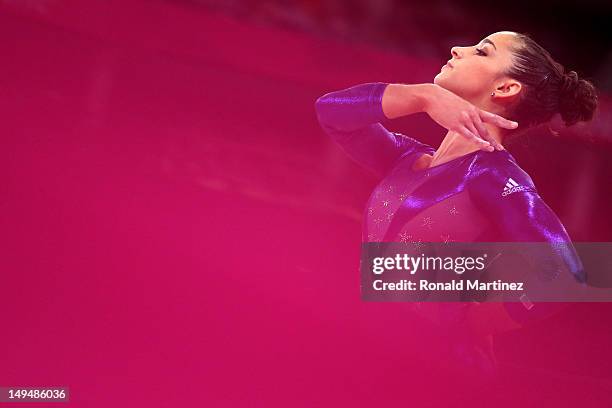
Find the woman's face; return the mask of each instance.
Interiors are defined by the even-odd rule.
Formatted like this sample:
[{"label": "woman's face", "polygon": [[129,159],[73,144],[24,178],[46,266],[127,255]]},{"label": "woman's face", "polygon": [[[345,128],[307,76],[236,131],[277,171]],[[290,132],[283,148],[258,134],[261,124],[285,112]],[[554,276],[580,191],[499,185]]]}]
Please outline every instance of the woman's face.
[{"label": "woman's face", "polygon": [[510,31],[500,31],[486,37],[476,45],[463,47],[457,46],[451,48],[452,58],[448,61],[452,66],[446,65],[442,67],[440,72],[434,79],[434,83],[474,103],[486,100],[485,98],[490,97],[492,92],[496,92],[505,85],[505,80],[510,79],[503,76],[503,72],[509,67],[512,62],[510,47],[515,42],[516,34]]}]

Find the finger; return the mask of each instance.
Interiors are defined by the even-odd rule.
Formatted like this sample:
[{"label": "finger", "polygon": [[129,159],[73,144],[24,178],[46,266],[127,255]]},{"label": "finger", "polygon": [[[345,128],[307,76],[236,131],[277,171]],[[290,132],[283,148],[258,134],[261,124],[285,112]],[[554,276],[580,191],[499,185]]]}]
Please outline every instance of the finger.
[{"label": "finger", "polygon": [[518,127],[518,123],[504,118],[500,116],[487,111],[481,110],[480,115],[484,122],[491,123],[504,128],[511,129],[515,129]]},{"label": "finger", "polygon": [[503,146],[493,137],[491,135],[478,114],[473,114],[474,125],[478,130],[482,138],[488,141],[498,150],[503,150]]},{"label": "finger", "polygon": [[488,151],[493,151],[494,149],[491,142],[486,140],[482,137],[481,136],[478,130],[477,130],[472,122],[467,122],[465,126],[469,129],[472,134],[474,134],[477,140],[481,145],[481,149]]},{"label": "finger", "polygon": [[483,141],[487,141],[488,142],[483,136],[475,127],[473,122],[467,122],[465,125],[477,138]]},{"label": "finger", "polygon": [[480,149],[488,151],[493,151],[494,149],[488,141],[482,139],[472,132],[471,130],[464,126],[460,127],[457,131],[469,139],[472,139],[480,144],[481,145]]}]

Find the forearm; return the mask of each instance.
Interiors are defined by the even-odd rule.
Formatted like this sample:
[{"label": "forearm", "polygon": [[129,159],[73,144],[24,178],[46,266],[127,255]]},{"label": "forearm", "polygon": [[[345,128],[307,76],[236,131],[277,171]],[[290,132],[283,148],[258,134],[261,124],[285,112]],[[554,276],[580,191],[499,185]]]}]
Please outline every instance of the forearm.
[{"label": "forearm", "polygon": [[416,101],[421,97],[414,87],[410,92],[402,91],[398,92],[401,88],[394,87],[390,93],[385,92],[392,84],[376,82],[356,85],[346,89],[328,93],[318,98],[315,103],[315,108],[319,123],[324,131],[351,157],[357,162],[374,171],[377,175],[381,175],[388,171],[398,158],[403,155],[421,152],[433,154],[434,148],[409,136],[387,130],[382,124],[387,118],[383,111],[383,95],[387,95],[386,104],[397,111],[398,94],[403,92],[406,97],[414,103],[407,103],[417,109],[418,105]]},{"label": "forearm", "polygon": [[429,83],[423,83],[419,84],[389,84],[385,89],[382,100],[382,109],[385,116],[389,119],[410,115],[416,113],[425,111],[428,99],[430,98],[436,85]]},{"label": "forearm", "polygon": [[337,91],[328,93],[318,98],[315,104],[316,113],[321,124],[338,130],[347,131],[355,130],[371,124],[424,111],[428,101],[433,95],[436,85],[431,83],[413,84],[391,84],[383,82],[374,82],[361,84]]},{"label": "forearm", "polygon": [[387,119],[382,110],[382,104],[381,102],[384,90],[389,84],[382,82],[371,82],[357,85],[344,89],[328,93],[318,98],[315,103],[315,110],[320,124],[326,129],[332,129],[336,131],[347,132],[352,132],[383,121]]}]

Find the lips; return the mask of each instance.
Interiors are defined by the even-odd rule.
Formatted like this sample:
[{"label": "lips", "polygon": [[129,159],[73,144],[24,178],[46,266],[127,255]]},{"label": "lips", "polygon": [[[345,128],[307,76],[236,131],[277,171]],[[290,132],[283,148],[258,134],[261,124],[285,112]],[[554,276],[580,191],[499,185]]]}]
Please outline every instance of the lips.
[{"label": "lips", "polygon": [[453,68],[453,66],[449,60],[446,65],[447,66],[451,68]]}]

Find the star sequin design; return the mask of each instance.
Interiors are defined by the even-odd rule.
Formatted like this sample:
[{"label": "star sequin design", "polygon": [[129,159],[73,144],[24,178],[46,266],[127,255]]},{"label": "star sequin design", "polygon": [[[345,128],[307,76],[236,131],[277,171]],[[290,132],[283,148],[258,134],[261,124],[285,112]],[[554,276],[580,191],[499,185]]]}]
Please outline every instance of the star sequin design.
[{"label": "star sequin design", "polygon": [[376,222],[377,226],[379,224],[383,221],[381,218],[377,218],[373,220],[375,224]]},{"label": "star sequin design", "polygon": [[403,193],[399,195],[400,200],[403,201],[407,198],[408,194],[404,193]]},{"label": "star sequin design", "polygon": [[383,202],[382,200],[382,204],[384,207],[388,207],[388,206],[390,202],[389,200],[384,200]]},{"label": "star sequin design", "polygon": [[457,209],[456,209],[454,205],[449,211],[450,214],[453,215],[457,215],[459,213]]},{"label": "star sequin design", "polygon": [[394,214],[393,212],[390,212],[386,214],[386,217],[387,221],[391,221],[392,218]]},{"label": "star sequin design", "polygon": [[374,210],[371,206],[369,209],[368,207],[368,213],[369,215],[373,215]]},{"label": "star sequin design", "polygon": [[400,241],[405,243],[408,242],[412,242],[412,235],[405,232],[403,232],[398,236],[400,237]]},{"label": "star sequin design", "polygon": [[451,240],[449,234],[445,235],[440,235],[440,236],[442,239],[444,244],[448,244],[450,242],[454,242],[454,240]]},{"label": "star sequin design", "polygon": [[433,220],[432,222],[431,217],[424,217],[422,226],[426,227],[430,229],[432,228]]},{"label": "star sequin design", "polygon": [[394,186],[393,185],[389,185],[387,189],[387,192],[392,193],[394,189]]}]

